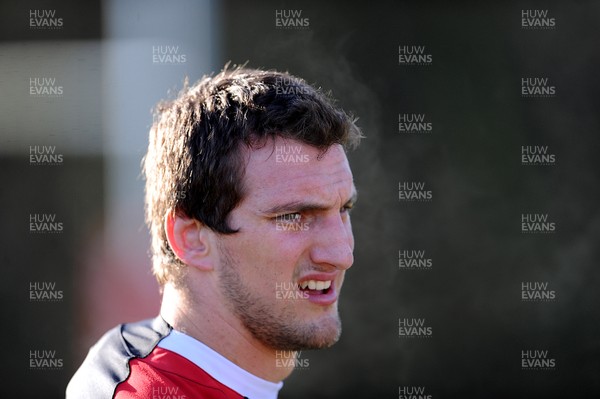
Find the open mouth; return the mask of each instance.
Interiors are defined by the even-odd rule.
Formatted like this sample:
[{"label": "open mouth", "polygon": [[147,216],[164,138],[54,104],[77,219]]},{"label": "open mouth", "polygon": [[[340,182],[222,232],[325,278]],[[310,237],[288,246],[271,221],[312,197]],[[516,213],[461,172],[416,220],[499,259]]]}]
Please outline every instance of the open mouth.
[{"label": "open mouth", "polygon": [[332,281],[328,280],[324,281],[318,280],[306,280],[299,284],[299,289],[304,292],[306,292],[310,295],[321,295],[330,293],[331,289]]}]

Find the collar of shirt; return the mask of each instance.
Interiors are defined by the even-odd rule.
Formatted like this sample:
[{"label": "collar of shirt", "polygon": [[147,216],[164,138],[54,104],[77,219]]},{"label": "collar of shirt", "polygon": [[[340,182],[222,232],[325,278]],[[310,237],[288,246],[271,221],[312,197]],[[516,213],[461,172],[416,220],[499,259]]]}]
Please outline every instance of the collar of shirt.
[{"label": "collar of shirt", "polygon": [[170,334],[159,342],[158,346],[176,353],[191,361],[218,381],[247,398],[276,399],[279,391],[283,387],[283,382],[275,383],[260,378],[246,371],[204,344],[194,338],[176,330],[172,330]]}]

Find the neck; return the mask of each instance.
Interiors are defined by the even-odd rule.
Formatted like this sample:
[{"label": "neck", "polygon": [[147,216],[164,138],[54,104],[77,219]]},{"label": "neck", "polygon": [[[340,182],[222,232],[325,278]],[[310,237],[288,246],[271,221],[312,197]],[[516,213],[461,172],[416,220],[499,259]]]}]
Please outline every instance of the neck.
[{"label": "neck", "polygon": [[[246,371],[256,376],[271,382],[279,382],[288,377],[294,369],[293,364],[282,367],[281,362],[277,362],[277,354],[282,352],[267,347],[259,341],[243,326],[239,320],[218,301],[214,301],[215,295],[200,295],[193,300],[179,289],[167,283],[164,287],[161,309],[161,315],[165,321],[178,330],[200,341]],[[196,290],[196,292],[208,292],[201,290]]]}]

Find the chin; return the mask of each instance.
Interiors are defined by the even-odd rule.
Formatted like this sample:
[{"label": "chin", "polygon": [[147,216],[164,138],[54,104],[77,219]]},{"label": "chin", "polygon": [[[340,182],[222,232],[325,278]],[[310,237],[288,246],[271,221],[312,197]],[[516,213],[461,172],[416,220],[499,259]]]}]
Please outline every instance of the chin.
[{"label": "chin", "polygon": [[334,316],[328,316],[326,320],[318,322],[316,329],[316,332],[314,336],[314,342],[315,344],[313,348],[305,348],[308,349],[316,349],[325,348],[329,347],[333,345],[339,340],[341,333],[341,322],[337,314]]},{"label": "chin", "polygon": [[322,349],[330,347],[336,343],[339,339],[341,334],[341,323],[339,317],[331,315],[323,320],[315,321],[296,329],[297,334],[289,341],[294,343],[292,348],[286,348],[289,350],[303,350]]}]

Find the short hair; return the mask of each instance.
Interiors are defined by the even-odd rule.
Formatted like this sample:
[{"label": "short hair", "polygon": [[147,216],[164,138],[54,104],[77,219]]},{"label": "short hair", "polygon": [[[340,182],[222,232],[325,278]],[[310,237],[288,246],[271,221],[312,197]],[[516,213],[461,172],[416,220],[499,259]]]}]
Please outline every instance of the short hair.
[{"label": "short hair", "polygon": [[174,254],[168,243],[164,226],[165,215],[171,210],[197,220],[212,230],[222,234],[232,234],[237,232],[228,225],[228,215],[244,197],[243,180],[246,164],[242,158],[242,144],[252,149],[264,145],[269,138],[281,137],[296,140],[315,147],[324,152],[332,145],[340,144],[346,149],[355,147],[363,137],[353,117],[335,106],[330,95],[312,87],[303,80],[286,73],[238,67],[229,70],[227,66],[215,76],[205,76],[190,87],[186,81],[182,90],[174,100],[159,103],[155,109],[153,125],[150,130],[148,151],[143,160],[143,170],[146,181],[145,191],[146,221],[150,231],[153,272],[161,286],[170,281],[176,282],[184,265]]}]

